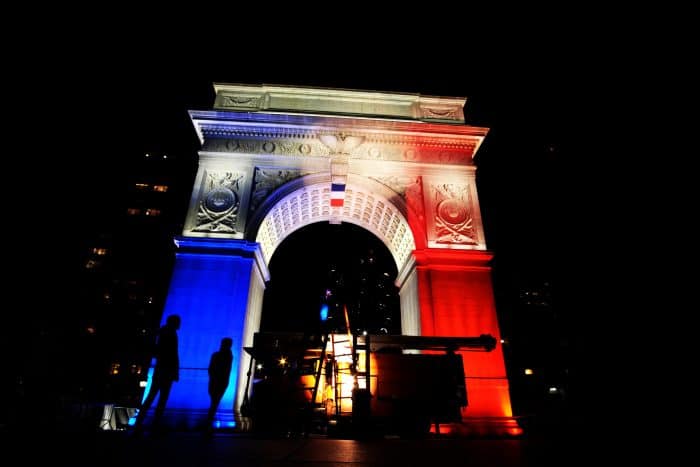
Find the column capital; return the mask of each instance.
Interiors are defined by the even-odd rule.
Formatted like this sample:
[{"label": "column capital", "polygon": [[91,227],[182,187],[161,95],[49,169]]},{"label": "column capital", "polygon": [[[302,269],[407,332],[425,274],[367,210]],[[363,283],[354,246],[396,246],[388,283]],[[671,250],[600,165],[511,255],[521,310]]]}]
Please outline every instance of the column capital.
[{"label": "column capital", "polygon": [[176,236],[174,242],[178,253],[201,253],[230,256],[237,256],[254,260],[264,281],[266,282],[270,280],[269,271],[262,255],[261,248],[259,243],[238,239],[206,238]]}]

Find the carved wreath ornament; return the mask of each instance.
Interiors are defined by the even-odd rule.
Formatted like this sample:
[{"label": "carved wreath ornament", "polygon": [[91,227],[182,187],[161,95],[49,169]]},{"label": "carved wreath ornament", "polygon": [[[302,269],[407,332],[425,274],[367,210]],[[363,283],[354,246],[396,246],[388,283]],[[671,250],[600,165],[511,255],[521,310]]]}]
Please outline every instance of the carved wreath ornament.
[{"label": "carved wreath ornament", "polygon": [[467,186],[462,186],[451,184],[435,185],[435,199],[436,203],[435,218],[436,242],[443,243],[476,244],[475,236],[475,231],[470,206],[470,197]]},{"label": "carved wreath ornament", "polygon": [[197,226],[193,230],[199,232],[210,232],[235,233],[238,210],[240,205],[239,184],[244,175],[227,172],[223,174],[207,173],[206,193],[201,200],[197,215]]}]

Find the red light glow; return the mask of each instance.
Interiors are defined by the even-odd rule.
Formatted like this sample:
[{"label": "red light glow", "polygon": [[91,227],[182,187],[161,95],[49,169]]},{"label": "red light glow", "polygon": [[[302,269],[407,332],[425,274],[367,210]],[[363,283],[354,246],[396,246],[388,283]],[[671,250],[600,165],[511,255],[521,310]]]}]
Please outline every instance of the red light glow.
[{"label": "red light glow", "polygon": [[[477,336],[489,333],[499,341],[500,335],[492,289],[490,261],[493,255],[482,251],[430,249],[415,250],[418,275],[418,289],[421,311],[421,335],[448,336]],[[463,356],[469,405],[463,411],[463,417],[513,417],[501,344],[490,352],[460,352]]]}]

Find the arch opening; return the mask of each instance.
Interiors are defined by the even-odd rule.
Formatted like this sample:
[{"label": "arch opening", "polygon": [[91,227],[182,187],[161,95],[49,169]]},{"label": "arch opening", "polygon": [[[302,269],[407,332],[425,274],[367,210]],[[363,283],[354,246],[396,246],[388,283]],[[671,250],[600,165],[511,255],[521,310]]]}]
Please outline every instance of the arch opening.
[{"label": "arch opening", "polygon": [[[319,222],[305,226],[286,238],[275,251],[270,263],[270,280],[265,291],[260,330],[275,332],[316,332],[320,330],[346,332],[344,312],[346,308],[351,329],[354,333],[387,334],[401,334],[399,292],[393,281],[397,274],[395,263],[387,247],[371,232],[352,224],[333,225],[326,222]],[[325,317],[321,318],[321,308],[326,304]]]}]

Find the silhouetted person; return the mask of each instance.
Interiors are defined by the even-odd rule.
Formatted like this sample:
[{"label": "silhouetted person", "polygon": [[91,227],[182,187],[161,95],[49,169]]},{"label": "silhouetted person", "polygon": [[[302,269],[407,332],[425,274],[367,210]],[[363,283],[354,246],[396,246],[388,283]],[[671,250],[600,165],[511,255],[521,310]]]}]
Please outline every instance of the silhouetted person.
[{"label": "silhouetted person", "polygon": [[169,315],[165,325],[160,328],[157,341],[155,354],[156,362],[152,378],[150,390],[139,411],[135,425],[137,429],[141,428],[144,419],[157,394],[160,393],[158,403],[156,407],[153,423],[154,427],[160,425],[173,382],[179,381],[179,360],[177,331],[180,327],[180,317],[176,315]]},{"label": "silhouetted person", "polygon": [[232,338],[226,337],[221,339],[220,349],[212,354],[208,369],[209,378],[208,391],[211,400],[210,407],[208,412],[206,429],[211,430],[215,415],[219,404],[228,386],[229,382],[233,359],[232,350]]}]

